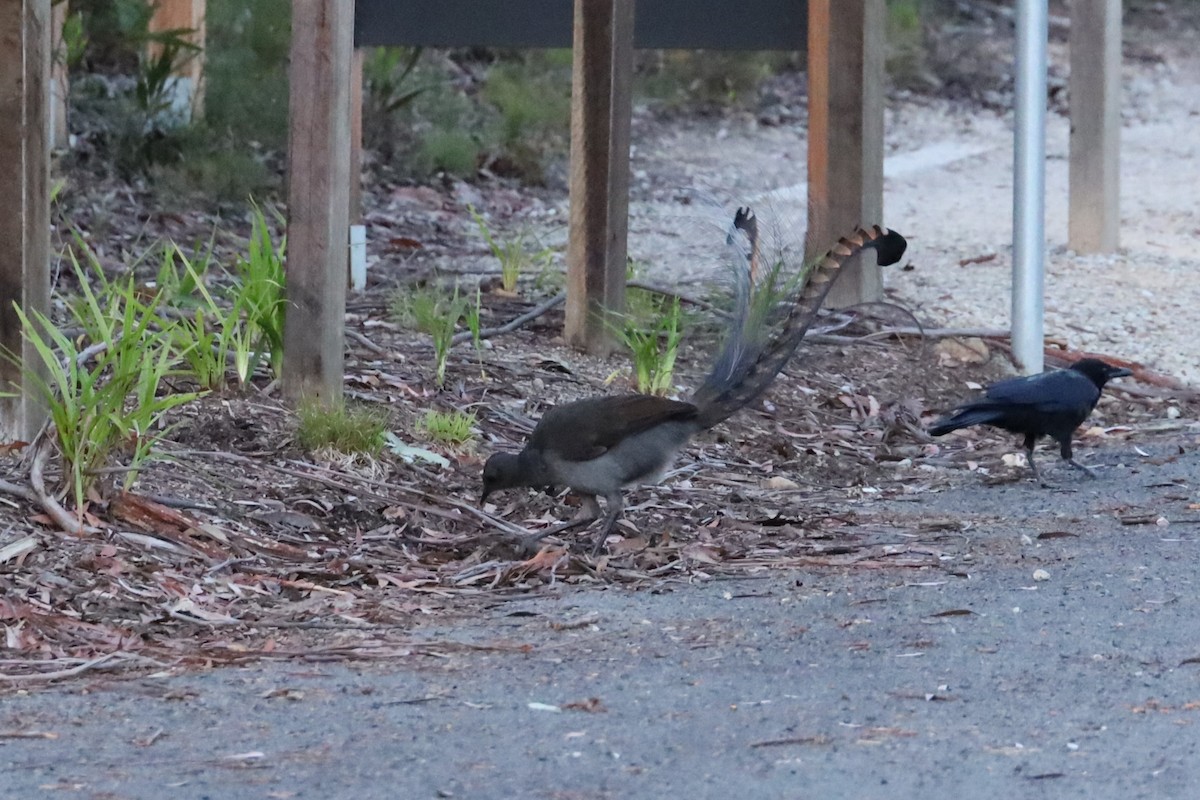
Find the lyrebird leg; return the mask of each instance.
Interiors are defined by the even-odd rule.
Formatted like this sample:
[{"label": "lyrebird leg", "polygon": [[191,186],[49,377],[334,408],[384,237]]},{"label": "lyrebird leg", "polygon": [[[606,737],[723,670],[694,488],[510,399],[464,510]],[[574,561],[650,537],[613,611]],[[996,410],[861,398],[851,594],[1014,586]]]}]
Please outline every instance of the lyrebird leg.
[{"label": "lyrebird leg", "polygon": [[595,521],[600,515],[600,508],[595,495],[583,495],[583,504],[578,512],[571,520],[531,534],[520,538],[518,542],[518,550],[524,552],[532,550],[533,546],[546,537],[556,535],[580,527],[584,527]]},{"label": "lyrebird leg", "polygon": [[598,556],[603,549],[608,536],[614,527],[623,510],[623,497],[618,490],[606,496],[607,513],[600,530],[593,541],[592,550],[592,556]]},{"label": "lyrebird leg", "polygon": [[1097,478],[1096,472],[1091,468],[1079,463],[1073,459],[1071,440],[1068,438],[1060,442],[1060,453],[1063,460],[1074,468],[1083,472],[1093,479]]}]

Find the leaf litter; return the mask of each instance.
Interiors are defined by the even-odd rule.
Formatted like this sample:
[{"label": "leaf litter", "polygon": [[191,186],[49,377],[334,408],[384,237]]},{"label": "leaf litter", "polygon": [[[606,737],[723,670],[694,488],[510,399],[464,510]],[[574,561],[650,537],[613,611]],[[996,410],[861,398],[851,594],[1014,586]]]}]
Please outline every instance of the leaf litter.
[{"label": "leaf litter", "polygon": [[[144,469],[132,493],[93,499],[86,519],[98,532],[74,537],[58,530],[26,492],[0,492],[0,615],[7,657],[0,667],[0,691],[99,673],[164,671],[274,659],[312,662],[437,657],[474,650],[526,652],[531,646],[517,642],[466,642],[417,636],[422,620],[451,620],[501,596],[559,586],[582,587],[621,583],[642,587],[760,574],[768,570],[943,569],[962,550],[971,519],[925,519],[918,508],[921,494],[943,490],[974,470],[1021,476],[1021,466],[1003,467],[1003,456],[1019,448],[1008,436],[972,430],[938,444],[923,434],[923,424],[969,392],[1008,373],[1002,340],[971,341],[972,358],[949,363],[924,340],[867,314],[840,314],[829,342],[806,344],[763,401],[691,444],[665,483],[632,491],[627,515],[601,558],[584,556],[583,540],[549,540],[534,554],[517,552],[514,537],[571,515],[570,499],[512,492],[497,507],[477,508],[479,470],[487,453],[518,448],[548,406],[595,393],[631,390],[614,361],[585,356],[561,346],[562,308],[553,308],[517,330],[490,340],[478,354],[463,346],[451,352],[445,391],[431,390],[428,341],[388,322],[383,292],[351,302],[346,370],[347,395],[389,411],[395,449],[370,460],[306,454],[291,442],[295,423],[264,384],[250,396],[211,397],[179,409],[158,461]],[[1182,435],[1197,412],[1195,395],[1158,381],[1131,393],[1108,391],[1081,446],[1101,446],[1108,440]],[[417,440],[418,421],[429,408],[475,412],[483,441],[458,452]],[[678,385],[695,387],[707,364],[709,343],[700,334],[686,341],[679,358]],[[485,294],[484,323],[493,328],[536,307],[538,301]],[[21,468],[19,443],[0,444],[0,482],[15,485]],[[877,512],[869,502],[879,497],[915,500],[912,515]]]}]

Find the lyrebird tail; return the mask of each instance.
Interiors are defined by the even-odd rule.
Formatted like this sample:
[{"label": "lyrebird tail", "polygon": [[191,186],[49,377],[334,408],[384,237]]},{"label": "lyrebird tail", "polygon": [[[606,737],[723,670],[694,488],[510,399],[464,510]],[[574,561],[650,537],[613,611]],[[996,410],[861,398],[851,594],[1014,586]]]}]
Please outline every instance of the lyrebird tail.
[{"label": "lyrebird tail", "polygon": [[[697,422],[705,428],[718,424],[759,397],[784,367],[802,340],[843,266],[856,255],[866,249],[875,249],[878,264],[885,266],[898,262],[906,250],[906,241],[900,234],[878,226],[857,229],[853,234],[844,237],[807,271],[797,289],[788,290],[779,286],[787,280],[781,273],[782,263],[763,267],[756,219],[748,209],[738,209],[733,225],[750,240],[745,275],[739,276],[736,291],[735,317],[711,372],[691,400],[698,408]],[[781,299],[789,304],[780,322],[775,312]]]}]

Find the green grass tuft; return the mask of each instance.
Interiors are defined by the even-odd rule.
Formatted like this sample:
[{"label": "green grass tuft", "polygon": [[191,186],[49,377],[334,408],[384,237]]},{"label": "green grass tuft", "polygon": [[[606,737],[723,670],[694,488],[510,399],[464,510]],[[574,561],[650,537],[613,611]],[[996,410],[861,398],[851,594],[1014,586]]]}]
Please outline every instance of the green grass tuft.
[{"label": "green grass tuft", "polygon": [[313,402],[301,404],[298,410],[297,442],[305,449],[311,451],[326,448],[348,454],[376,455],[382,450],[388,428],[388,419],[385,413],[376,409],[359,406],[329,406]]},{"label": "green grass tuft", "polygon": [[474,440],[475,436],[473,428],[477,420],[474,414],[462,412],[458,410],[446,412],[430,409],[426,413],[420,424],[421,428],[431,440],[447,445],[458,447],[465,445]]}]

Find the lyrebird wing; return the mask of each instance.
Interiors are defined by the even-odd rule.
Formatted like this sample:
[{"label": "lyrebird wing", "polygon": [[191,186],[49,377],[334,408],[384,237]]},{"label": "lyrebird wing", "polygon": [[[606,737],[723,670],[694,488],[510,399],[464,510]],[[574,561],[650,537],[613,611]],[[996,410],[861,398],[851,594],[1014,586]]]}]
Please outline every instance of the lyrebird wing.
[{"label": "lyrebird wing", "polygon": [[697,408],[691,403],[648,395],[635,394],[590,398],[557,406],[547,411],[531,436],[529,446],[567,461],[582,462],[598,458],[627,438],[669,421],[695,419]]}]

